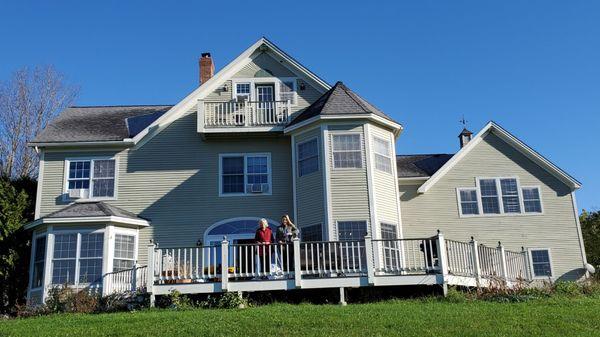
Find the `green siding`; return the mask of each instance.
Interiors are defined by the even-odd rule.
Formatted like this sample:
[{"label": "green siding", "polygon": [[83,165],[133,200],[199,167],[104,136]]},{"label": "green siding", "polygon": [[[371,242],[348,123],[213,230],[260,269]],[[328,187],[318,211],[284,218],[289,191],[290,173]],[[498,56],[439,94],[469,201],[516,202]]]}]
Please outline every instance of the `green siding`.
[{"label": "green siding", "polygon": [[298,217],[296,220],[300,227],[318,224],[325,224],[324,184],[323,183],[323,169],[322,138],[320,132],[320,127],[300,135],[295,138],[297,144],[313,138],[317,138],[319,153],[319,171],[300,177],[296,177],[296,200]]},{"label": "green siding", "polygon": [[[252,142],[237,136],[235,140],[203,141],[196,131],[196,114],[189,114],[176,121],[138,150],[127,150],[117,154],[119,167],[118,188],[118,200],[108,202],[138,214],[151,221],[153,226],[140,230],[139,256],[142,263],[146,260],[146,247],[151,237],[162,246],[195,246],[197,240],[202,239],[206,228],[220,220],[237,217],[264,217],[278,220],[283,214],[293,212],[290,142],[289,137],[252,138]],[[238,197],[218,197],[218,153],[242,153],[271,152],[272,170],[272,195],[257,195]],[[60,209],[65,205],[61,198],[64,169],[64,158],[79,155],[72,153],[47,153],[46,158],[41,215]],[[89,152],[79,153],[84,156],[96,155]],[[98,156],[111,153],[97,152]]]},{"label": "green siding", "polygon": [[[567,279],[574,279],[581,275],[583,262],[570,189],[547,172],[493,134],[489,134],[449,172],[425,193],[418,196],[416,185],[400,185],[402,219],[405,238],[435,235],[437,229],[441,229],[447,238],[466,241],[473,235],[480,243],[495,246],[500,240],[509,250],[520,251],[521,247],[530,248],[550,248],[555,276]],[[505,177],[515,176],[519,178],[522,186],[539,186],[541,190],[543,211],[543,215],[487,216],[459,218],[456,187],[474,187],[476,177]]]},{"label": "green siding", "polygon": [[[331,216],[333,223],[333,238],[337,237],[337,221],[357,220],[366,221],[370,231],[370,214],[365,151],[364,140],[365,142],[363,125],[354,126],[338,125],[329,125],[328,154],[328,163],[330,167],[330,187],[331,209]],[[362,168],[356,169],[333,169],[333,157],[331,139],[332,133],[340,133],[351,132],[361,134],[363,156],[362,157],[363,161]]]}]

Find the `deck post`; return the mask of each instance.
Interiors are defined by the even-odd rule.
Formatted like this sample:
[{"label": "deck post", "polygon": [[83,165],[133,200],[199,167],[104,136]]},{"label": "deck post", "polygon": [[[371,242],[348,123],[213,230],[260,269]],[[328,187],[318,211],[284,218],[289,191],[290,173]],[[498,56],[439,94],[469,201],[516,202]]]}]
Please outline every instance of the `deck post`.
[{"label": "deck post", "polygon": [[373,247],[370,234],[364,237],[365,241],[365,248],[366,256],[367,272],[368,284],[370,285],[374,285],[375,277],[374,268],[373,251]]},{"label": "deck post", "polygon": [[150,295],[150,307],[154,307],[155,303],[155,296],[153,290],[154,280],[155,270],[154,272],[155,264],[155,244],[153,243],[148,246],[148,252],[147,259],[148,257],[147,271],[146,290]]},{"label": "deck post", "polygon": [[474,264],[473,268],[475,279],[476,277],[477,286],[480,286],[481,280],[481,269],[479,257],[478,246],[478,242],[473,238],[475,237],[471,237],[471,241],[473,260],[473,264]]},{"label": "deck post", "polygon": [[340,287],[339,289],[340,293],[340,299],[339,304],[346,307],[347,303],[345,299],[345,289],[344,287]]},{"label": "deck post", "polygon": [[295,287],[297,288],[301,288],[302,282],[301,267],[301,263],[300,254],[301,256],[300,247],[300,241],[298,237],[292,239],[293,245],[293,249],[294,269],[294,273]]},{"label": "deck post", "polygon": [[442,278],[442,282],[443,292],[444,296],[447,296],[448,290],[448,266],[447,253],[445,241],[442,231],[438,230],[437,239],[438,258],[440,271]]},{"label": "deck post", "polygon": [[506,282],[507,280],[508,282],[508,276],[506,260],[505,248],[504,247],[501,243],[502,242],[498,242],[498,249],[500,253],[501,257],[501,260],[502,276]]},{"label": "deck post", "polygon": [[526,281],[529,281],[533,279],[532,276],[531,278],[532,273],[529,261],[529,256],[528,251],[524,248],[526,247],[521,247],[522,255],[523,253],[524,265],[524,270],[525,274],[524,277]]},{"label": "deck post", "polygon": [[224,237],[221,243],[221,287],[223,292],[227,292],[228,290],[228,242],[226,238],[227,237]]}]

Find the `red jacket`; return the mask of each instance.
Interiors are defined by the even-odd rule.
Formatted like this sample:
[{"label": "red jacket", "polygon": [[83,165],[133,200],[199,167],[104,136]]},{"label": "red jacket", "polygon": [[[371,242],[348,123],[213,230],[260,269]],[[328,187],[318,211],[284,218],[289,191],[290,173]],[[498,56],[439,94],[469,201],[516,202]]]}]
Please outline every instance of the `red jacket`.
[{"label": "red jacket", "polygon": [[[261,228],[256,229],[255,239],[256,243],[265,243],[269,244],[273,242],[273,237],[272,230],[268,227],[263,230],[262,226]],[[266,252],[266,247],[262,246],[259,250],[259,255],[263,256],[263,252]]]}]

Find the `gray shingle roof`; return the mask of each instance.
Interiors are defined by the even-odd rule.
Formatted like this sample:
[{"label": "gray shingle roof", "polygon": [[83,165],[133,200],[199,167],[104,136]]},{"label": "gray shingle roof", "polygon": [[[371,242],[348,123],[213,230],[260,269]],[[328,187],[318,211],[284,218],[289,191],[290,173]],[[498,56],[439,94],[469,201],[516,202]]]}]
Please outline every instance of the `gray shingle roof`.
[{"label": "gray shingle roof", "polygon": [[379,116],[396,123],[393,119],[359,96],[343,84],[339,80],[336,84],[290,122],[288,126],[294,125],[318,115],[345,115],[360,114],[362,115],[371,113]]},{"label": "gray shingle roof", "polygon": [[432,175],[440,169],[454,154],[422,154],[420,155],[398,155],[396,159],[398,175],[399,178],[416,177],[428,177]]},{"label": "gray shingle roof", "polygon": [[171,105],[149,106],[105,106],[83,107],[71,107],[66,109],[43,130],[31,143],[38,143],[82,142],[91,141],[118,141],[134,136],[171,108]]},{"label": "gray shingle roof", "polygon": [[145,220],[133,213],[101,201],[94,202],[78,202],[71,204],[66,207],[47,215],[42,218],[64,218],[87,217],[110,216],[115,216],[133,219]]}]

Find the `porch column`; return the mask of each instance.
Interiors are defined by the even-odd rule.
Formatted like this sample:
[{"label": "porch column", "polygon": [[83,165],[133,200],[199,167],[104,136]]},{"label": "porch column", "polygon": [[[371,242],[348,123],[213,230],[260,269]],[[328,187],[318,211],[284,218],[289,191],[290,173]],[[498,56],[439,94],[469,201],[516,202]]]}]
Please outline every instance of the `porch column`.
[{"label": "porch column", "polygon": [[499,240],[498,245],[498,250],[500,254],[501,258],[501,270],[502,276],[506,282],[507,280],[508,282],[508,275],[506,259],[505,249]]},{"label": "porch column", "polygon": [[227,237],[224,237],[221,243],[221,287],[223,292],[227,292],[228,290],[228,242],[226,238]]},{"label": "porch column", "polygon": [[154,272],[155,264],[155,244],[151,243],[153,244],[148,245],[148,253],[147,260],[148,258],[146,287],[147,291],[150,295],[150,307],[154,307],[155,303],[155,296],[153,293],[153,289],[155,270]]},{"label": "porch column", "polygon": [[478,286],[480,285],[481,279],[481,268],[479,259],[478,246],[478,242],[473,238],[475,237],[471,237],[471,241],[473,260],[474,275],[476,279],[477,285]]},{"label": "porch column", "polygon": [[300,247],[300,242],[299,238],[294,238],[292,239],[293,245],[293,249],[294,267],[294,271],[295,287],[297,288],[301,288],[302,284],[301,266]]}]

